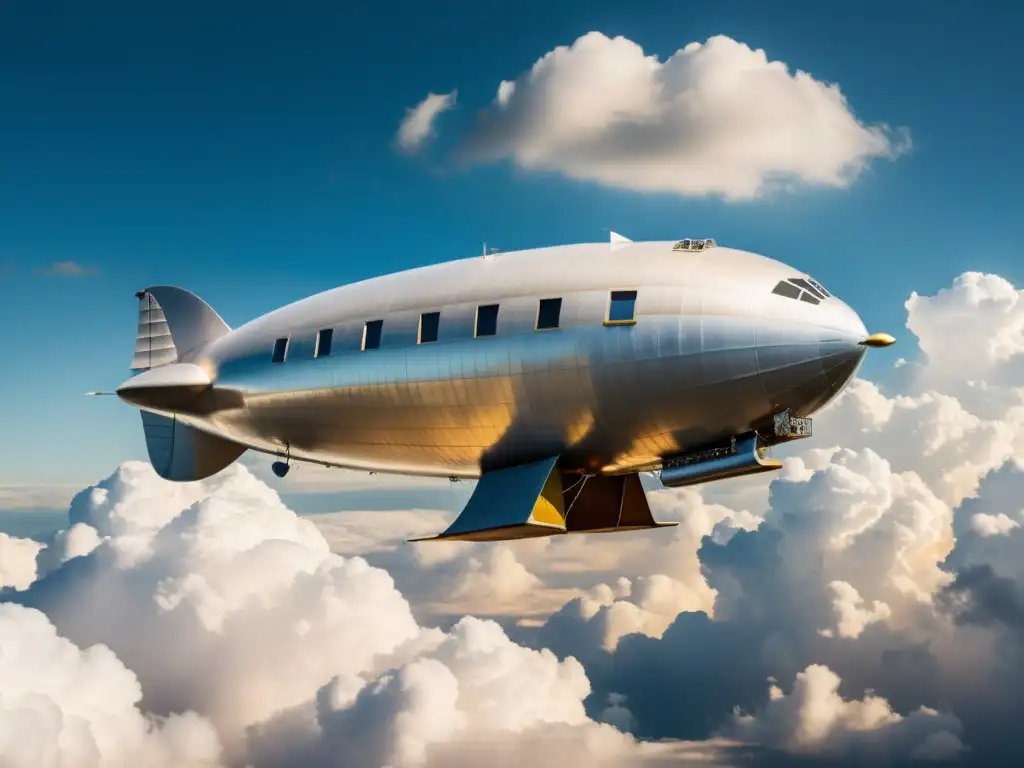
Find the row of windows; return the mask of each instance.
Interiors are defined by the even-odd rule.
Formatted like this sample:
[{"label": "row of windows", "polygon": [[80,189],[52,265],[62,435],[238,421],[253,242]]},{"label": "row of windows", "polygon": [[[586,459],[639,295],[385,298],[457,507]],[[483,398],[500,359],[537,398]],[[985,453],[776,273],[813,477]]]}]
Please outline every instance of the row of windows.
[{"label": "row of windows", "polygon": [[[635,307],[637,291],[611,291],[609,300],[608,315],[604,325],[627,325],[635,323]],[[559,329],[562,298],[544,298],[539,301],[535,327],[537,331]],[[478,305],[474,326],[474,338],[496,336],[499,304]],[[435,311],[420,314],[416,343],[421,344],[436,342],[439,336],[441,312]],[[378,349],[381,343],[384,320],[365,321],[360,349],[364,351]],[[332,353],[333,329],[327,328],[317,332],[314,350],[314,358],[326,357]],[[290,337],[283,337],[275,340],[272,356],[272,363],[282,363],[286,360]]]},{"label": "row of windows", "polygon": [[801,300],[807,303],[817,305],[823,300],[832,296],[820,283],[812,279],[794,278],[778,282],[772,293],[788,298]]}]

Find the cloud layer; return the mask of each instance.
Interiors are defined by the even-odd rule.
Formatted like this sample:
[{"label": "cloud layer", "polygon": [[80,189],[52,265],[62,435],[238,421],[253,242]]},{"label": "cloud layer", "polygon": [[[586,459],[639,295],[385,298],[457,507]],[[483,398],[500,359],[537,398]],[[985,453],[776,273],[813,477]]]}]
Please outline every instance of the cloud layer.
[{"label": "cloud layer", "polygon": [[[836,84],[827,84],[728,37],[722,35],[687,45],[662,62],[629,39],[590,32],[568,46],[555,47],[514,79],[500,82],[494,100],[463,141],[462,156],[471,163],[510,160],[525,170],[553,172],[611,187],[646,192],[720,196],[730,200],[746,200],[798,184],[831,187],[848,187],[875,158],[893,159],[909,148],[909,133],[859,121]],[[446,98],[432,94],[406,117],[411,147],[417,147]]]}]

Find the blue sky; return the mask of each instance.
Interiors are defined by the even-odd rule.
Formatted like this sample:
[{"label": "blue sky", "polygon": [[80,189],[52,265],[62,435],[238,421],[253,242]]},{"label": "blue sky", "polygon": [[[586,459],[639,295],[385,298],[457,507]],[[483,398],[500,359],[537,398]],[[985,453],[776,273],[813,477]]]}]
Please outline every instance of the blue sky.
[{"label": "blue sky", "polygon": [[[318,290],[382,273],[478,253],[482,239],[504,250],[605,239],[609,227],[638,240],[700,236],[767,254],[808,271],[857,309],[871,330],[889,330],[907,342],[890,354],[913,357],[902,304],[912,290],[933,293],[966,269],[991,272],[1024,283],[1021,229],[1024,115],[1016,57],[1024,27],[1024,9],[1003,3],[613,3],[588,1],[556,3],[375,3],[353,8],[334,2],[172,4],[12,2],[0,9],[0,332],[5,355],[0,382],[0,422],[5,442],[0,484],[93,483],[123,460],[145,456],[136,412],[113,399],[84,399],[85,390],[111,389],[128,376],[136,317],[135,291],[150,284],[175,283],[202,295],[232,326]],[[457,128],[491,100],[501,79],[514,79],[547,52],[593,30],[627,37],[663,60],[688,43],[722,33],[840,88],[861,121],[909,128],[914,148],[894,162],[876,161],[847,189],[808,188],[747,203],[637,193],[516,169],[507,162],[460,169],[449,158]],[[428,94],[458,88],[459,106],[438,121],[439,138],[431,152],[411,158],[395,151],[395,132],[406,111]],[[87,268],[78,276],[42,274],[62,260]]]}]

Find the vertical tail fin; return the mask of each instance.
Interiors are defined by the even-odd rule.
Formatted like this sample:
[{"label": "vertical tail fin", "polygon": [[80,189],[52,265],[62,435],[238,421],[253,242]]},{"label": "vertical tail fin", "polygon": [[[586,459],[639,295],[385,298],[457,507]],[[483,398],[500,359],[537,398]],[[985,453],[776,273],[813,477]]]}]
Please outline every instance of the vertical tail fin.
[{"label": "vertical tail fin", "polygon": [[176,362],[184,361],[193,350],[228,333],[231,329],[210,306],[189,291],[171,286],[156,286],[138,292],[136,296],[139,300],[139,319],[134,356],[130,367],[136,371],[142,371]]},{"label": "vertical tail fin", "polygon": [[[179,363],[188,363],[197,349],[229,332],[230,328],[210,306],[189,291],[171,286],[155,286],[138,292],[139,318],[134,357],[130,365],[134,372],[141,375],[152,369]],[[182,423],[176,415],[163,415],[145,410],[145,406],[140,404],[142,421],[151,464],[160,476],[173,481],[195,481],[215,474],[233,462],[245,451],[245,447]],[[197,384],[186,377],[171,376],[165,384],[168,389],[181,388]],[[181,365],[186,374],[196,366]],[[172,367],[162,373],[171,373],[176,370]],[[173,411],[173,405],[167,405],[165,409]]]}]

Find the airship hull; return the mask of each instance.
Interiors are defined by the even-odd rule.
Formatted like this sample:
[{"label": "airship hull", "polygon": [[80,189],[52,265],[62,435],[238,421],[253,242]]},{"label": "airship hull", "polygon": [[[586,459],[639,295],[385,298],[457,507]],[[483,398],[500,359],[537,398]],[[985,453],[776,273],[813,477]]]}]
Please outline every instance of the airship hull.
[{"label": "airship hull", "polygon": [[[805,418],[834,398],[854,374],[867,347],[891,343],[891,337],[869,336],[857,314],[814,281],[780,262],[743,251],[714,247],[680,250],[679,243],[616,243],[568,246],[450,262],[348,285],[302,300],[232,330],[205,303],[182,289],[160,286],[142,291],[133,377],[117,393],[142,410],[153,465],[167,478],[186,481],[216,472],[247,448],[283,457],[282,474],[292,459],[377,472],[481,478],[476,490],[485,501],[468,505],[467,512],[493,507],[513,473],[536,491],[533,506],[518,505],[508,519],[464,522],[450,537],[538,535],[546,523],[534,517],[550,487],[568,485],[572,476],[634,478],[604,490],[605,502],[588,490],[578,530],[597,531],[615,506],[638,527],[656,526],[636,494],[635,472],[662,467],[681,484],[777,468],[759,456],[765,446],[794,436],[778,432],[780,413]],[[722,464],[693,467],[686,452],[703,451]],[[722,441],[731,441],[732,453],[720,457]],[[562,532],[573,532],[560,508]],[[738,436],[750,455],[735,453]]]}]

